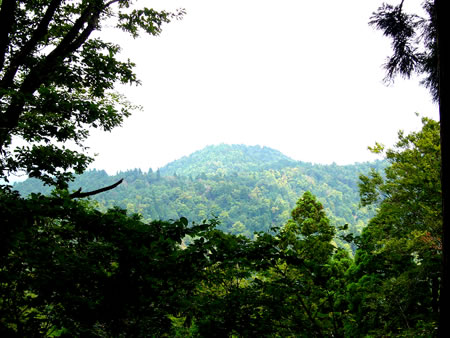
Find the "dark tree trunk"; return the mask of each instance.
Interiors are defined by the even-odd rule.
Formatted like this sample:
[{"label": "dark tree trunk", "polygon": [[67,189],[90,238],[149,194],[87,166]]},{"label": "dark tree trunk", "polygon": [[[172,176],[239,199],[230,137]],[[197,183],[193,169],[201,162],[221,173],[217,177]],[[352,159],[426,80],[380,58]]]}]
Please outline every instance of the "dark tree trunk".
[{"label": "dark tree trunk", "polygon": [[450,92],[449,85],[450,77],[449,73],[450,47],[449,39],[450,23],[448,19],[448,2],[444,0],[435,0],[435,5],[437,24],[438,58],[439,86],[439,105],[441,129],[441,156],[442,160],[441,173],[442,198],[443,216],[442,254],[443,258],[442,263],[442,273],[440,299],[439,337],[444,337],[446,333],[450,332],[450,314],[449,310],[450,304],[450,297],[449,288],[450,284],[449,267],[450,260],[449,259],[450,239],[449,208],[450,208],[448,183],[449,162],[449,149],[448,138],[450,130],[449,119],[450,119],[449,110],[449,96]]}]

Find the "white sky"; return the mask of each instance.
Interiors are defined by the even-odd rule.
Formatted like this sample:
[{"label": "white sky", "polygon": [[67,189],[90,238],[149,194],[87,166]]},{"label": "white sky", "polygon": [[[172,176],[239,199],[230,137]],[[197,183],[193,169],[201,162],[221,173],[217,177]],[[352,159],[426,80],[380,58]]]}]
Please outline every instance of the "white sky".
[{"label": "white sky", "polygon": [[382,65],[390,52],[390,41],[367,25],[370,15],[382,2],[377,0],[312,1],[292,0],[162,0],[150,2],[149,6],[170,10],[183,7],[188,11],[183,20],[170,23],[159,37],[145,37],[135,40],[117,32],[106,36],[123,46],[123,57],[128,57],[137,63],[136,72],[143,86],[119,88],[133,103],[142,105],[144,109],[135,113],[119,128],[110,133],[94,133],[89,142],[92,152],[99,154],[92,168],[105,169],[110,173],[133,168],[155,169],[211,144],[226,143],[269,146],[295,159],[308,162],[345,164],[376,159],[366,148],[376,141],[389,145],[394,144],[399,128],[408,131],[420,129],[421,123],[415,112],[438,119],[438,107],[432,103],[428,91],[418,85],[418,81],[398,79],[394,85],[388,87],[382,83],[384,72]]}]

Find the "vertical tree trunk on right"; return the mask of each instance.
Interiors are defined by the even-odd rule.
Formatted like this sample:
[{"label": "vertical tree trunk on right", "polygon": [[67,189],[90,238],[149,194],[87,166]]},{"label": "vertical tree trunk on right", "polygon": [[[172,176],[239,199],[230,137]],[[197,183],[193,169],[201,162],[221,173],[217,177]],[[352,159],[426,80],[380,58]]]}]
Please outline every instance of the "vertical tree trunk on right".
[{"label": "vertical tree trunk on right", "polygon": [[450,286],[449,265],[450,262],[449,257],[450,242],[449,213],[450,204],[449,202],[448,173],[450,169],[448,161],[449,157],[448,134],[450,129],[449,122],[449,81],[450,79],[448,63],[450,58],[449,50],[450,50],[449,36],[446,32],[450,31],[450,20],[445,16],[449,14],[448,5],[445,0],[435,0],[435,5],[437,24],[438,62],[439,86],[439,107],[441,130],[440,134],[441,138],[441,157],[442,161],[441,170],[442,202],[443,212],[442,259],[442,273],[440,299],[440,311],[439,336],[444,337],[446,332],[450,332],[450,312],[449,314],[450,301],[449,284]]}]

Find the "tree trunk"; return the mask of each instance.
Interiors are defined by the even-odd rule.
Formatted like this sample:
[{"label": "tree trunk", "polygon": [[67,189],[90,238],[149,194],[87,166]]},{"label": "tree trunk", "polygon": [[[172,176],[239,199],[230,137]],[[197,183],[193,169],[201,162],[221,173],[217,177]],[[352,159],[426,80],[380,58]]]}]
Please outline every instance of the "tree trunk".
[{"label": "tree trunk", "polygon": [[450,303],[450,297],[449,288],[450,284],[449,267],[450,231],[449,224],[449,208],[450,208],[448,183],[449,162],[449,153],[448,136],[450,131],[449,118],[450,118],[449,111],[449,85],[450,77],[449,73],[450,47],[449,39],[450,23],[447,16],[449,12],[448,7],[448,3],[444,0],[435,0],[435,5],[437,24],[438,58],[439,86],[439,106],[441,130],[441,157],[442,161],[441,170],[442,201],[443,215],[442,255],[442,272],[440,300],[439,336],[444,337],[446,333],[450,332],[450,315],[449,311]]}]

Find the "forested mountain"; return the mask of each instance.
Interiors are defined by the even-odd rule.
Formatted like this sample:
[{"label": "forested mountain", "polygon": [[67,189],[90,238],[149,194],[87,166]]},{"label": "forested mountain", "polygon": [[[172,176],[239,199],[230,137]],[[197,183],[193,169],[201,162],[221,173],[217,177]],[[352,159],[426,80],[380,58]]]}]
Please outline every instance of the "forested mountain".
[{"label": "forested mountain", "polygon": [[[94,190],[111,184],[121,178],[125,181],[115,189],[95,196],[99,208],[103,210],[117,205],[126,209],[131,213],[139,213],[147,220],[188,218],[196,223],[217,216],[221,224],[220,228],[236,234],[244,234],[251,237],[254,231],[266,231],[272,226],[281,226],[286,222],[297,200],[306,191],[311,191],[324,205],[326,211],[335,226],[349,225],[349,231],[358,234],[373,214],[365,208],[359,207],[358,175],[366,173],[372,168],[380,169],[385,166],[385,162],[361,163],[350,165],[321,165],[295,161],[275,150],[266,147],[222,144],[215,146],[209,146],[188,156],[173,162],[155,172],[151,170],[146,173],[138,169],[131,170],[110,176],[104,170],[91,170],[77,177],[70,189],[82,187],[83,191]],[[36,180],[29,179],[13,187],[25,195],[39,191],[50,193]]]},{"label": "forested mountain", "polygon": [[[0,217],[3,221],[0,251],[3,259],[0,310],[3,336],[32,336],[35,331],[54,336],[118,336],[148,337],[149,333],[174,337],[256,337],[263,336],[362,337],[371,336],[431,337],[435,335],[439,311],[442,247],[439,123],[424,118],[422,131],[406,135],[399,132],[399,141],[392,150],[378,145],[372,150],[385,154],[387,161],[348,166],[316,165],[293,161],[277,169],[266,168],[258,159],[247,165],[260,169],[225,172],[233,165],[224,160],[221,168],[209,171],[202,164],[223,157],[223,149],[233,149],[235,163],[251,162],[244,152],[245,146],[215,146],[183,159],[187,164],[195,156],[200,160],[191,162],[197,169],[184,166],[188,176],[172,173],[129,171],[109,177],[104,171],[90,171],[79,177],[72,188],[82,187],[86,191],[107,185],[121,178],[125,180],[118,188],[98,195],[98,209],[83,199],[74,198],[66,189],[57,190],[52,195],[32,194],[25,199],[9,189],[1,197]],[[163,218],[166,212],[178,220],[144,222],[140,216],[113,206],[118,201],[132,211]],[[217,229],[217,220],[192,224],[184,215],[196,221],[208,216],[210,209],[219,216],[228,232]],[[339,233],[338,227],[348,220],[353,233],[364,223],[360,236]],[[356,208],[359,203],[376,208],[373,216],[366,222],[368,210]],[[30,180],[15,188],[39,190],[39,186]],[[252,236],[251,231],[267,229],[272,223],[279,227]],[[284,210],[291,198],[298,199],[291,210]],[[356,185],[361,191],[361,202],[358,202]],[[18,335],[4,334],[10,332],[31,333]],[[385,167],[381,172],[368,167]],[[262,153],[268,149],[253,148]]]},{"label": "forested mountain", "polygon": [[195,177],[201,174],[215,174],[219,173],[228,174],[245,171],[259,171],[273,169],[279,169],[290,166],[295,166],[297,162],[278,151],[267,147],[238,145],[230,145],[222,144],[208,146],[201,150],[168,164],[160,170],[162,175],[172,175],[176,174],[186,176],[191,175]]},{"label": "forested mountain", "polygon": [[[448,220],[446,172],[447,160],[447,121],[438,122],[424,117],[422,131],[398,134],[398,141],[391,149],[377,143],[372,152],[385,156],[386,162],[356,164],[351,166],[319,165],[297,162],[270,148],[214,145],[146,174],[137,169],[110,176],[104,171],[84,172],[93,159],[87,155],[85,142],[93,128],[109,131],[121,124],[134,108],[114,85],[139,83],[132,61],[119,61],[120,46],[101,39],[98,31],[112,25],[134,38],[144,32],[156,36],[161,33],[161,25],[184,16],[184,9],[170,12],[135,6],[132,0],[24,1],[0,0],[1,33],[0,55],[0,337],[426,337],[446,337],[449,330]],[[424,74],[423,82],[439,102],[441,116],[447,116],[447,91],[446,42],[443,1],[423,1],[424,17],[403,12],[403,1],[396,5],[384,4],[371,16],[371,23],[393,39],[394,52],[386,64],[388,79],[396,75]],[[7,178],[19,172],[38,179],[11,186]],[[343,223],[349,223],[351,233],[341,233]],[[36,182],[43,182],[55,188],[52,192]],[[367,209],[357,207],[361,205],[373,208],[373,217]],[[83,197],[94,196],[98,199],[89,201]]]}]

